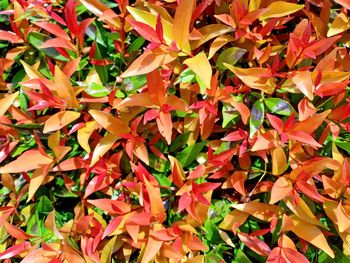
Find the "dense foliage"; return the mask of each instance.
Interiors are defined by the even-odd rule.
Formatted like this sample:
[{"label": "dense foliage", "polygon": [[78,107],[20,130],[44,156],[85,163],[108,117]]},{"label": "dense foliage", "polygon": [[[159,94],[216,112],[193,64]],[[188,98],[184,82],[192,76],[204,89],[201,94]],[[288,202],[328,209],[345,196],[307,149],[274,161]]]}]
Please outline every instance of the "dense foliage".
[{"label": "dense foliage", "polygon": [[350,38],[349,1],[343,0],[276,0],[151,0],[147,1],[109,0],[0,0],[0,170],[2,186],[0,190],[0,260],[7,262],[75,263],[146,262],[349,262],[350,246],[350,115],[349,93],[350,59],[349,50]]}]

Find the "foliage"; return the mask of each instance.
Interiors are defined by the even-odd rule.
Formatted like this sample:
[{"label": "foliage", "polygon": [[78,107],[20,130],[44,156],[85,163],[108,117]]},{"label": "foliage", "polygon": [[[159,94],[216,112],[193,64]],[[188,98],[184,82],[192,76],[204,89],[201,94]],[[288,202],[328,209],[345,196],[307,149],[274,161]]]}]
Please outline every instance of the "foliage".
[{"label": "foliage", "polygon": [[348,262],[350,251],[350,113],[348,84],[350,73],[348,1],[340,0],[275,1],[271,0],[162,0],[138,1],[58,0],[1,0],[0,5],[0,170],[2,186],[0,190],[0,260],[7,262],[103,262],[318,262]]}]

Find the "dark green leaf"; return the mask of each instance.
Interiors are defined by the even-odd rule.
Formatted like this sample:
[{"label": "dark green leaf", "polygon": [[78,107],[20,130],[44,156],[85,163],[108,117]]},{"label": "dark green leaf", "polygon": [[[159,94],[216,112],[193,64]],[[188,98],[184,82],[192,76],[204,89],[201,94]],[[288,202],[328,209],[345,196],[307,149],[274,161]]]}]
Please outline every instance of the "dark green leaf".
[{"label": "dark green leaf", "polygon": [[216,65],[219,69],[225,70],[226,68],[223,63],[232,64],[230,65],[235,65],[239,59],[243,57],[243,56],[247,51],[244,49],[243,49],[236,47],[231,47],[226,49],[219,55],[219,56],[217,60]]},{"label": "dark green leaf", "polygon": [[252,137],[257,131],[263,122],[265,113],[264,104],[261,100],[259,100],[255,102],[251,110],[250,123],[250,137]]}]

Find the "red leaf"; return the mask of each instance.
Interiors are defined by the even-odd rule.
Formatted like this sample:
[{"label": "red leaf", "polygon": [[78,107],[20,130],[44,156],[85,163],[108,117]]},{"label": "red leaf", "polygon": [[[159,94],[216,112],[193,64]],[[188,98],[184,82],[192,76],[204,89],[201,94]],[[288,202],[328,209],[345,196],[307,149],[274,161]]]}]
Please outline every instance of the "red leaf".
[{"label": "red leaf", "polygon": [[0,260],[4,260],[5,259],[14,257],[31,248],[31,246],[30,242],[26,241],[19,244],[12,246],[4,251],[5,252],[0,253]]}]

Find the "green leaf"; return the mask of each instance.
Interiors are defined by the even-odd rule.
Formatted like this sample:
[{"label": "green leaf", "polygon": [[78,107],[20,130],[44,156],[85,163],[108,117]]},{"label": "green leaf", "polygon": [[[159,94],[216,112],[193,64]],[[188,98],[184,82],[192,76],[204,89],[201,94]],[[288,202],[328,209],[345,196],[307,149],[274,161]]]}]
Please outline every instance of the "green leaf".
[{"label": "green leaf", "polygon": [[54,48],[41,48],[41,44],[42,46],[48,39],[52,39],[51,38],[43,34],[36,32],[32,32],[28,34],[27,39],[29,43],[42,52],[46,55],[57,60],[63,61],[67,61],[69,60],[65,57],[59,54],[57,50]]},{"label": "green leaf", "polygon": [[122,84],[122,88],[125,92],[129,92],[134,91],[140,88],[145,85],[146,85],[147,81],[146,79],[146,75],[139,75],[135,76],[129,77],[123,79]]},{"label": "green leaf", "polygon": [[11,155],[13,157],[19,156],[20,155],[25,151],[32,148],[36,145],[36,143],[33,137],[29,138],[31,139],[27,139],[20,143],[14,150]]},{"label": "green leaf", "polygon": [[195,81],[196,77],[195,73],[189,68],[188,68],[184,70],[180,75],[174,84],[183,83],[191,83]]},{"label": "green leaf", "polygon": [[243,263],[252,263],[252,261],[246,256],[242,250],[237,250],[235,260],[232,262]]},{"label": "green leaf", "polygon": [[243,49],[236,47],[231,47],[226,49],[219,55],[219,56],[217,60],[216,65],[219,69],[224,70],[228,68],[222,63],[232,64],[230,65],[235,65],[240,58],[242,58],[247,51],[244,49]]},{"label": "green leaf", "polygon": [[[104,66],[94,65],[94,67],[100,78],[103,84],[106,84],[108,81],[108,73],[107,66]],[[100,60],[104,58],[102,55],[102,51],[101,48],[102,48],[100,44],[96,43],[96,49],[95,53],[94,58]]]},{"label": "green leaf", "polygon": [[184,134],[177,136],[174,140],[170,146],[169,151],[172,152],[178,151],[180,148],[186,145],[189,137],[190,133],[184,133]]},{"label": "green leaf", "polygon": [[145,39],[141,37],[139,37],[135,39],[128,48],[127,51],[130,52],[135,51],[139,51],[141,47],[142,47],[145,42]]},{"label": "green leaf", "polygon": [[264,104],[261,100],[259,100],[255,102],[251,110],[250,123],[250,137],[252,137],[257,131],[263,122],[265,113]]},{"label": "green leaf", "polygon": [[222,127],[226,129],[229,124],[229,123],[234,121],[235,119],[240,117],[240,115],[238,111],[230,105],[229,104],[225,104],[223,105],[222,114],[223,118]]},{"label": "green leaf", "polygon": [[39,201],[36,206],[36,210],[40,213],[44,214],[48,214],[49,212],[53,210],[53,207],[49,198],[45,196],[41,196],[39,200]]},{"label": "green leaf", "polygon": [[290,116],[292,112],[292,108],[290,104],[286,101],[282,99],[278,98],[266,98],[264,102],[268,109],[273,113],[279,114],[281,115]]},{"label": "green leaf", "polygon": [[95,97],[103,97],[107,96],[110,92],[110,90],[104,86],[96,83],[94,82],[90,83],[89,84],[85,89],[85,92],[89,94],[90,96]]},{"label": "green leaf", "polygon": [[203,148],[207,143],[207,141],[205,141],[203,142],[197,143],[190,146],[189,146],[179,153],[176,158],[177,158],[180,163],[183,167],[186,167],[194,161],[199,154]]}]

